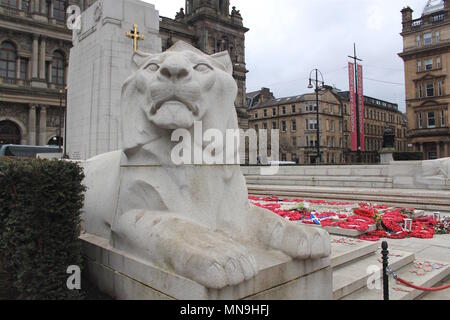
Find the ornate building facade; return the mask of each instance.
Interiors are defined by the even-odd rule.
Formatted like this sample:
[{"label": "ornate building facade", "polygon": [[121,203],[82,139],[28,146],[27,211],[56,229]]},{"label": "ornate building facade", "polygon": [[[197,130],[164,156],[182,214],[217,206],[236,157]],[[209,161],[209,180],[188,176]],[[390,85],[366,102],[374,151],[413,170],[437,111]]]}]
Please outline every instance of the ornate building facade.
[{"label": "ornate building facade", "polygon": [[405,72],[406,102],[408,125],[408,138],[411,151],[423,152],[426,159],[432,159],[450,157],[450,82],[448,77],[450,70],[450,0],[429,0],[420,18],[413,20],[413,11],[409,6],[402,10],[402,18],[403,30],[401,34],[403,38],[403,51],[398,55],[404,60]]},{"label": "ornate building facade", "polygon": [[[316,97],[314,93],[276,99],[270,99],[271,94],[269,89],[264,88],[260,91],[248,93],[248,110],[250,118],[250,128],[258,129],[280,129],[280,160],[285,161],[291,161],[301,164],[315,164],[317,152],[317,126],[320,133],[320,151],[322,155],[322,163],[329,164],[350,164],[356,162],[356,153],[351,152],[350,129],[350,112],[349,93],[325,86],[319,93],[319,127],[317,122],[317,114]],[[364,163],[377,163],[379,159],[379,152],[383,145],[384,128],[389,127],[395,130],[395,149],[399,152],[406,151],[407,146],[406,133],[406,123],[403,115],[396,104],[365,96],[364,100],[365,114],[365,135],[366,149],[362,155]]]},{"label": "ornate building facade", "polygon": [[1,0],[0,5],[0,144],[21,144],[38,145],[57,144],[63,132],[59,133],[60,123],[64,121],[64,98],[67,73],[68,57],[71,46],[71,32],[66,25],[66,7],[70,4],[76,4],[82,9],[86,8],[93,1],[81,0],[77,1],[47,0]]},{"label": "ornate building facade", "polygon": [[[82,11],[96,1],[90,0],[0,0],[0,144],[21,144],[38,145],[57,144],[64,134],[64,130],[60,129],[64,126],[65,90],[70,49],[72,45],[72,35],[66,24],[66,10],[69,5],[78,5]],[[240,12],[233,7],[231,11],[229,0],[188,0],[174,19],[160,17],[160,33],[164,50],[178,40],[183,40],[194,45],[207,54],[211,54],[225,50],[229,51],[234,64],[234,77],[237,82],[239,91],[236,104],[240,127],[248,128],[248,118],[246,110],[246,88],[245,33],[249,30],[244,27]]]}]

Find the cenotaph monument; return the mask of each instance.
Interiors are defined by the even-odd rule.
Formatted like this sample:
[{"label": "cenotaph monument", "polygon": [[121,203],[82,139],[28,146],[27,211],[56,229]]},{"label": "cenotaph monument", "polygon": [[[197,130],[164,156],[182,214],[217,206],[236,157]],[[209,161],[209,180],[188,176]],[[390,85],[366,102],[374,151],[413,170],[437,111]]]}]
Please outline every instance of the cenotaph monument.
[{"label": "cenotaph monument", "polygon": [[73,31],[73,48],[71,48],[68,78],[67,151],[71,159],[78,160],[85,160],[96,155],[111,151],[121,149],[120,118],[120,104],[121,86],[130,73],[130,58],[133,53],[133,38],[139,41],[139,47],[147,52],[157,53],[161,52],[161,41],[159,37],[159,13],[155,10],[154,5],[139,0],[99,0],[81,14],[81,29]]}]

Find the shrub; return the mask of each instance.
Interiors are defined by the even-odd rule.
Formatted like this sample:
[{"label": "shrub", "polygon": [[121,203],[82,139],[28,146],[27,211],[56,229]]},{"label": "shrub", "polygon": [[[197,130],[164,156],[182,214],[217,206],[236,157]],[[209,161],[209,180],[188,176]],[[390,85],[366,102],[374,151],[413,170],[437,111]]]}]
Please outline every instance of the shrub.
[{"label": "shrub", "polygon": [[17,159],[0,159],[0,258],[9,276],[9,285],[19,294],[13,298],[24,299],[76,299],[81,298],[81,293],[67,289],[66,282],[69,276],[66,272],[69,265],[82,266],[81,244],[78,239],[80,232],[80,216],[83,205],[85,187],[81,184],[84,177],[82,169],[74,163],[52,160],[15,160]]},{"label": "shrub", "polygon": [[392,154],[395,161],[419,161],[424,160],[424,154],[421,152],[396,152]]}]

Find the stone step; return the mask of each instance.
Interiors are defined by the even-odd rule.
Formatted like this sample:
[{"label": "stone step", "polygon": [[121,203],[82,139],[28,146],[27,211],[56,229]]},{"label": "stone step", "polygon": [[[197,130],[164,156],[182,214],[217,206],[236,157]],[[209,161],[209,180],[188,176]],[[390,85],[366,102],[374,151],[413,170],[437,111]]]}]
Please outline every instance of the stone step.
[{"label": "stone step", "polygon": [[[321,176],[385,176],[389,175],[389,167],[381,165],[380,166],[374,165],[362,165],[360,166],[292,166],[280,167],[277,176],[293,176],[291,175],[300,176],[304,175]],[[242,166],[241,169],[244,175],[259,175],[261,171],[261,167],[248,167]]]},{"label": "stone step", "polygon": [[409,207],[430,211],[450,212],[450,193],[424,190],[415,190],[413,193],[403,189],[374,189],[340,188],[299,187],[293,187],[266,185],[248,185],[249,195],[266,196],[274,195],[294,198],[311,199],[319,199],[339,201],[368,201],[387,205]]},{"label": "stone step", "polygon": [[[380,251],[372,254],[349,262],[333,269],[333,299],[338,300],[362,288],[367,287],[368,280],[381,279],[381,272],[382,264]],[[390,254],[390,265],[393,270],[396,271],[413,262],[415,258],[415,254],[396,250],[392,250]],[[379,269],[374,274],[373,271],[378,267]]]},{"label": "stone step", "polygon": [[378,243],[376,242],[365,241],[356,239],[341,237],[331,235],[331,245],[332,249],[331,260],[331,265],[334,269],[344,264],[375,253],[378,249]]},{"label": "stone step", "polygon": [[246,176],[247,183],[253,185],[269,185],[273,184],[283,186],[312,186],[335,187],[351,187],[374,188],[393,188],[393,178],[374,176],[364,176],[360,177],[352,176]]},{"label": "stone step", "polygon": [[[398,271],[399,277],[407,281],[412,282],[416,285],[429,288],[434,286],[447,277],[450,273],[450,265],[441,262],[428,260],[430,262],[434,264],[438,263],[444,265],[441,269],[433,269],[430,273],[425,273],[422,277],[410,272],[416,270],[413,262],[405,266]],[[413,300],[422,296],[424,292],[407,287],[401,284],[397,284],[391,276],[389,279],[389,289],[390,300]],[[383,298],[382,284],[380,288],[371,290],[366,287],[363,287],[349,295],[345,296],[342,300],[382,300]]]}]

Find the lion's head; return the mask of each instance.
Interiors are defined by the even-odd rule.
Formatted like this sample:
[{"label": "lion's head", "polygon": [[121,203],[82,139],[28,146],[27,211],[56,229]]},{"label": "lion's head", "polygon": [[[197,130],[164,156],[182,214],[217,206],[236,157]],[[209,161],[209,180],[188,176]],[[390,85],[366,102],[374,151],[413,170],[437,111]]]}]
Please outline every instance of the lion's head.
[{"label": "lion's head", "polygon": [[179,41],[171,48],[161,54],[146,54],[139,52],[134,55],[133,59],[136,70],[125,82],[122,89],[122,100],[121,104],[123,143],[125,151],[144,145],[164,135],[170,135],[173,130],[180,129],[191,129],[196,121],[201,121],[205,129],[214,128],[223,131],[227,129],[238,129],[237,118],[234,104],[237,94],[237,85],[232,76],[233,68],[228,52],[224,52],[213,55],[207,55],[187,43]]}]

